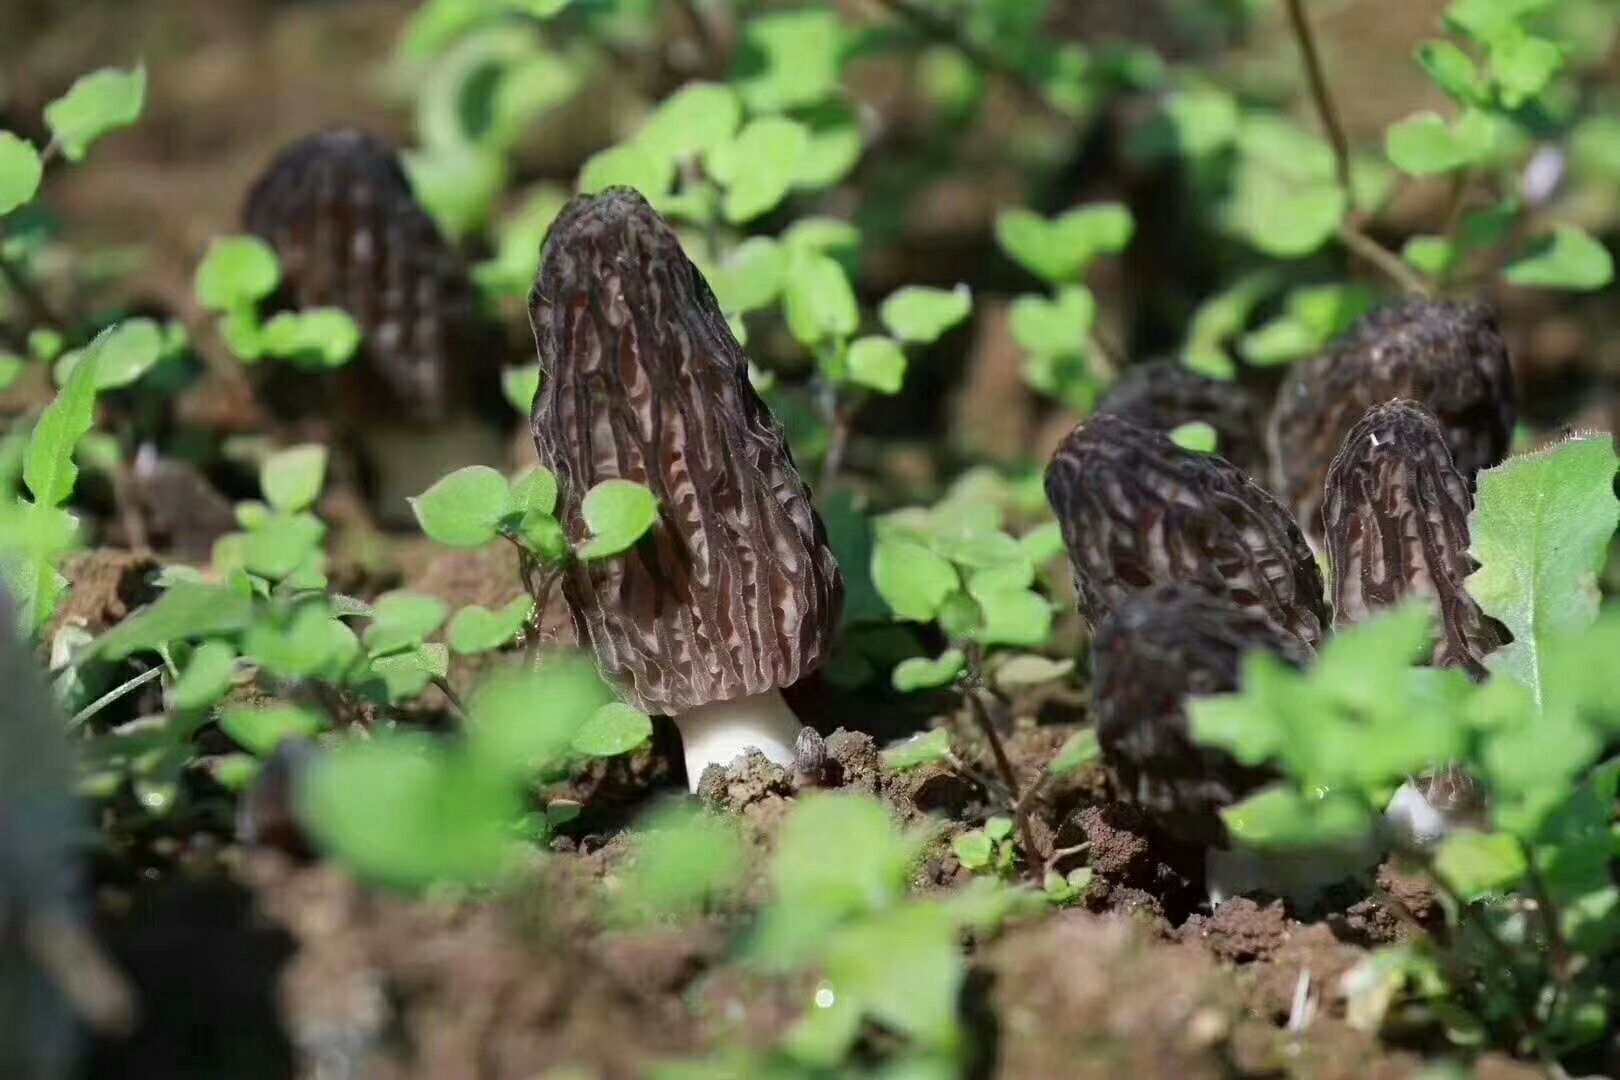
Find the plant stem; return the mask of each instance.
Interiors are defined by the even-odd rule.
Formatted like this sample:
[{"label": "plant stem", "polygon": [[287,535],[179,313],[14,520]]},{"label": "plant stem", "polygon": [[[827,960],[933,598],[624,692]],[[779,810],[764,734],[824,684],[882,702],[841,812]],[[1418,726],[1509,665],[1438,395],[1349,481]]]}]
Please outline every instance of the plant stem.
[{"label": "plant stem", "polygon": [[68,730],[75,730],[105,708],[121,698],[160,677],[165,669],[160,665],[142,673],[109,691],[82,709],[69,720],[67,726]]},{"label": "plant stem", "polygon": [[1017,777],[999,734],[979,695],[983,682],[978,645],[970,645],[967,651],[968,676],[966,680],[965,695],[976,724],[988,742],[999,773],[1009,792],[1017,828],[1024,847],[1027,873],[1036,884],[1040,884],[1043,878],[1041,857],[1035,844],[1030,823],[1028,801],[1023,797]]},{"label": "plant stem", "polygon": [[1398,255],[1386,248],[1347,220],[1339,227],[1339,237],[1347,248],[1380,271],[1406,293],[1427,297],[1432,293],[1427,282]]},{"label": "plant stem", "polygon": [[440,690],[464,722],[467,717],[466,710],[460,698],[444,677],[440,676],[432,676],[432,684]]}]

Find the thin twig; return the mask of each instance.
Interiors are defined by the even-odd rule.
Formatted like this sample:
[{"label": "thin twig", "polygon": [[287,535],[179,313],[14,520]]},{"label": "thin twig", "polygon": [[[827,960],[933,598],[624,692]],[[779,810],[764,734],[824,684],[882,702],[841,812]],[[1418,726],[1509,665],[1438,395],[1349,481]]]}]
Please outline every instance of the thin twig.
[{"label": "thin twig", "polygon": [[1347,219],[1339,228],[1338,237],[1350,250],[1380,271],[1406,293],[1427,297],[1431,291],[1427,282],[1400,257],[1360,230]]},{"label": "thin twig", "polygon": [[461,699],[444,677],[434,675],[431,679],[432,685],[436,686],[455,709],[464,723],[467,717],[466,710]]},{"label": "thin twig", "polygon": [[160,665],[142,673],[109,691],[76,713],[68,722],[68,730],[75,730],[109,705],[161,676],[165,669]]},{"label": "thin twig", "polygon": [[830,486],[842,468],[847,452],[856,413],[861,405],[861,401],[839,400],[834,405],[829,422],[828,444],[823,459],[819,480],[819,487],[824,489]]},{"label": "thin twig", "polygon": [[1017,828],[1026,853],[1026,866],[1031,879],[1040,884],[1042,875],[1040,854],[1034,840],[1027,806],[1022,796],[1014,769],[995,726],[979,696],[980,682],[976,657],[969,660],[970,677],[965,688],[965,696],[976,723],[988,742],[999,772],[1009,792]]}]

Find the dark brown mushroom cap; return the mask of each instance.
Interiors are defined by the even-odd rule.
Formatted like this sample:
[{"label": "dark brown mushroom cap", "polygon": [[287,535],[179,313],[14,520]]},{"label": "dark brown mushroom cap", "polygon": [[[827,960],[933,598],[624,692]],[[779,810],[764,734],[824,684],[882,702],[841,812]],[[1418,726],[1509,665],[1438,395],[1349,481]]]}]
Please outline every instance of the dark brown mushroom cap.
[{"label": "dark brown mushroom cap", "polygon": [[819,518],[776,420],[750,384],[746,359],[702,275],[683,252],[677,236],[639,194],[626,188],[573,199],[551,228],[530,306],[543,377],[532,423],[541,459],[558,475],[565,524],[573,538],[584,536],[581,497],[600,481],[619,477],[647,485],[658,498],[661,517],[651,534],[625,557],[571,566],[563,585],[582,641],[589,641],[605,671],[626,681],[644,710],[670,714],[791,685],[826,659],[839,620],[844,586]]},{"label": "dark brown mushroom cap", "polygon": [[1503,643],[1502,632],[1464,589],[1464,580],[1476,567],[1471,557],[1468,518],[1473,506],[1469,486],[1453,464],[1440,423],[1431,411],[1415,401],[1396,400],[1369,408],[1348,434],[1327,475],[1324,506],[1325,537],[1332,581],[1335,628],[1343,628],[1412,596],[1432,597],[1442,624],[1433,659],[1438,666],[1461,666],[1477,678],[1485,675],[1484,656]]},{"label": "dark brown mushroom cap", "polygon": [[1320,570],[1297,525],[1274,498],[1221,456],[1188,451],[1163,435],[1114,416],[1095,416],[1071,432],[1059,447],[1046,471],[1045,491],[1060,523],[1075,574],[1082,613],[1095,627],[1133,592],[1173,581],[1194,585],[1267,618],[1315,649],[1328,622]]},{"label": "dark brown mushroom cap", "polygon": [[1455,465],[1471,488],[1476,471],[1499,463],[1508,449],[1516,414],[1514,384],[1505,343],[1490,309],[1476,302],[1403,301],[1371,312],[1325,354],[1291,368],[1274,407],[1269,434],[1275,491],[1292,510],[1313,543],[1322,537],[1321,502],[1327,471],[1346,434],[1368,407],[1397,397],[1418,401],[1433,411],[1441,423]]},{"label": "dark brown mushroom cap", "polygon": [[244,225],[275,248],[283,269],[282,299],[295,308],[334,306],[352,315],[364,335],[359,368],[375,368],[357,394],[381,396],[374,405],[402,410],[409,420],[436,420],[479,390],[477,383],[495,381],[498,359],[491,331],[479,320],[475,293],[462,262],[415,197],[395,152],[381,139],[358,129],[342,128],[309,135],[282,151],[251,189],[244,210]]},{"label": "dark brown mushroom cap", "polygon": [[1114,774],[1123,796],[1147,809],[1171,835],[1189,842],[1225,846],[1225,828],[1217,813],[1274,777],[1270,770],[1242,765],[1227,752],[1195,742],[1190,735],[1186,704],[1189,698],[1239,690],[1243,654],[1264,648],[1297,667],[1307,664],[1312,650],[1268,619],[1191,585],[1165,584],[1129,595],[1099,627],[1091,650],[1097,735],[1104,760]]},{"label": "dark brown mushroom cap", "polygon": [[1119,416],[1145,427],[1167,433],[1190,422],[1206,422],[1217,432],[1219,453],[1251,476],[1263,481],[1269,477],[1265,444],[1265,411],[1254,393],[1232,381],[1209,378],[1177,360],[1163,359],[1130,366],[1108,389],[1096,406],[1095,413]]}]

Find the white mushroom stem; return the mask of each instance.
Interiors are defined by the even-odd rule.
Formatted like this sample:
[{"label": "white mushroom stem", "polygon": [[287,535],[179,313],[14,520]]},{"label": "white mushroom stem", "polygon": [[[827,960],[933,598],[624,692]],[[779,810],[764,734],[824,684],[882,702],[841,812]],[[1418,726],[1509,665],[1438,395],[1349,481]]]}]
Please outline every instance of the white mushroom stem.
[{"label": "white mushroom stem", "polygon": [[762,694],[704,705],[672,718],[680,731],[690,789],[695,792],[704,769],[711,764],[725,766],[751,748],[757,749],[770,761],[791,769],[795,760],[795,743],[802,726],[777,689]]}]

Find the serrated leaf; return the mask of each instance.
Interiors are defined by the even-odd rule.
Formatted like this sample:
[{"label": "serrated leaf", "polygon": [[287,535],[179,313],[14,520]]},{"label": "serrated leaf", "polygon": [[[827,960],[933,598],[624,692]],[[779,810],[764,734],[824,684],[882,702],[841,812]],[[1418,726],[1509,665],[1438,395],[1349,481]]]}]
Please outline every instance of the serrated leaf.
[{"label": "serrated leaf", "polygon": [[972,307],[972,294],[968,285],[962,284],[950,290],[920,286],[905,286],[889,295],[880,306],[879,315],[885,327],[899,340],[917,344],[932,344],[947,331],[968,317]]},{"label": "serrated leaf", "polygon": [[43,166],[38,152],[32,144],[8,131],[0,131],[0,217],[8,214],[31,201],[37,192],[43,175]]},{"label": "serrated leaf", "polygon": [[90,145],[103,135],[133,123],[138,119],[144,105],[147,79],[144,64],[130,71],[108,68],[80,77],[63,96],[48,104],[44,111],[45,121],[70,162],[82,160]]},{"label": "serrated leaf", "polygon": [[324,485],[328,454],[326,446],[311,443],[287,449],[271,455],[260,468],[260,486],[270,506],[283,513],[294,513],[308,508],[314,503]]},{"label": "serrated leaf", "polygon": [[587,493],[581,504],[581,513],[592,537],[578,550],[579,557],[587,560],[611,557],[629,549],[651,528],[658,518],[658,507],[656,497],[643,485],[623,479],[610,479],[597,484]]},{"label": "serrated leaf", "polygon": [[415,515],[424,532],[437,542],[453,547],[480,547],[497,537],[500,521],[511,511],[508,480],[497,471],[486,466],[469,466],[458,470],[439,480],[420,495],[409,500]]},{"label": "serrated leaf", "polygon": [[1488,615],[1503,623],[1515,639],[1486,658],[1491,671],[1517,680],[1531,691],[1538,709],[1544,708],[1547,691],[1543,676],[1544,652],[1552,635],[1585,629],[1596,617],[1599,600],[1597,578],[1620,516],[1613,490],[1617,461],[1610,435],[1576,437],[1535,453],[1522,455],[1478,474],[1475,510],[1470,516],[1471,554],[1480,568],[1466,580],[1466,588]]},{"label": "serrated leaf", "polygon": [[78,471],[73,459],[73,449],[93,424],[102,350],[115,331],[110,329],[101,333],[87,348],[63,387],[41,416],[30,437],[23,468],[23,479],[37,504],[51,508],[64,503],[73,491]]},{"label": "serrated leaf", "polygon": [[1612,282],[1614,275],[1613,257],[1602,243],[1577,227],[1561,225],[1551,235],[1535,241],[1530,251],[1509,265],[1503,276],[1514,285],[1588,291],[1600,289]]}]

